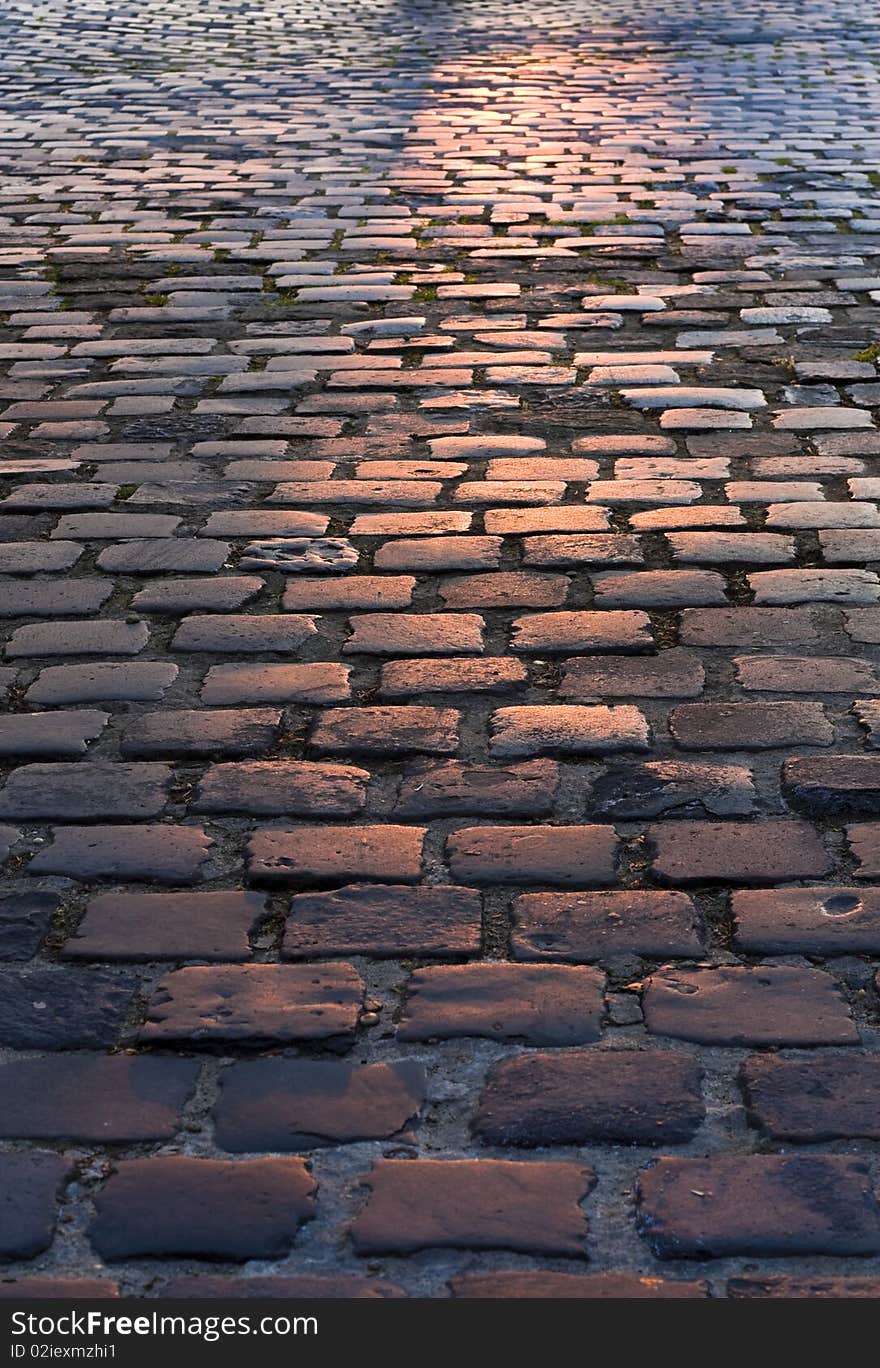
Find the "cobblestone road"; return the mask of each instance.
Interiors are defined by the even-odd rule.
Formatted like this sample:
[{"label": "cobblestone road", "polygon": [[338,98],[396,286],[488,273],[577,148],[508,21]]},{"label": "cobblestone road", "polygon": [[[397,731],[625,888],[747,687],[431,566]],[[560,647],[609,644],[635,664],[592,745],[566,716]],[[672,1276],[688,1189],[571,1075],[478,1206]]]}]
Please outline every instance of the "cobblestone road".
[{"label": "cobblestone road", "polygon": [[684,1],[224,2],[6,4],[0,135],[0,610],[5,621],[0,952],[1,1291],[394,1296],[878,1296],[880,1070],[875,973],[880,946],[880,533],[880,188],[877,5]]}]

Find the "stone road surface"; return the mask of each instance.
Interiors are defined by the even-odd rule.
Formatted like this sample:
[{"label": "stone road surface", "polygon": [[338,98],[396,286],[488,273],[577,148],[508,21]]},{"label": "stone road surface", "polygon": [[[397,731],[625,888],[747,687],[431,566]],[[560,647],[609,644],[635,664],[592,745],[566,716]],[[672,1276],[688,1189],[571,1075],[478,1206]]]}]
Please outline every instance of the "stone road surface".
[{"label": "stone road surface", "polygon": [[880,948],[880,133],[878,6],[847,0],[356,1],[6,0],[3,17],[0,219],[0,561],[7,712],[0,721],[5,889],[0,907],[0,1242],[5,1292],[472,1297],[880,1295],[878,967]]}]

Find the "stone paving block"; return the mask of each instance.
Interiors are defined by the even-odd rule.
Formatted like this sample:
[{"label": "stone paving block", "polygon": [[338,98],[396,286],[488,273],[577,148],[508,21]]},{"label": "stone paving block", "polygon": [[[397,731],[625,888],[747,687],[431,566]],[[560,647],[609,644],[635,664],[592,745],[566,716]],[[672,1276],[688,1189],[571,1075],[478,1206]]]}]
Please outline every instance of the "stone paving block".
[{"label": "stone paving block", "polygon": [[370,609],[378,610],[408,608],[411,604],[416,581],[413,576],[399,575],[367,576],[359,575],[355,578],[343,580],[321,580],[303,579],[286,584],[282,596],[282,607],[288,611],[307,611],[312,610],[324,612]]},{"label": "stone paving block", "polygon": [[603,960],[622,953],[664,958],[690,958],[700,955],[705,943],[705,931],[691,898],[681,892],[615,891],[603,892],[561,893],[527,893],[517,898],[513,910],[512,953],[517,960]]},{"label": "stone paving block", "polygon": [[793,702],[710,704],[685,704],[673,710],[669,718],[670,730],[679,747],[689,750],[718,750],[759,749],[808,745],[829,745],[833,740],[833,729],[821,705],[813,702]]},{"label": "stone paving block", "polygon": [[495,826],[462,828],[446,838],[449,866],[453,877],[461,882],[493,885],[531,883],[581,887],[602,886],[613,882],[618,844],[614,830],[611,826],[588,825],[584,826]]},{"label": "stone paving block", "polygon": [[219,1100],[215,1110],[215,1134],[220,1147],[230,1152],[287,1151],[334,1143],[393,1138],[413,1121],[425,1096],[425,1072],[423,1066],[413,1061],[364,1065],[308,1060],[264,1059],[237,1063],[221,1075]]},{"label": "stone paving block", "polygon": [[354,1033],[363,997],[363,982],[349,963],[326,964],[317,969],[288,965],[266,964],[212,968],[182,968],[161,979],[153,994],[140,1038],[146,1041],[186,1041],[192,1044],[249,1039],[286,1041],[307,1040],[344,1040]]},{"label": "stone paving block", "polygon": [[540,816],[552,813],[559,783],[559,765],[552,761],[534,760],[502,767],[482,767],[451,761],[410,766],[401,783],[395,808],[398,815],[412,817],[436,817],[444,815],[517,815]]},{"label": "stone paving block", "polygon": [[603,1009],[603,974],[592,968],[562,965],[522,965],[487,963],[420,969],[411,977],[398,1031],[399,1040],[449,1039],[459,1036],[488,1036],[494,1039],[521,1039],[530,1044],[567,1045],[598,1040]]},{"label": "stone paving block", "polygon": [[162,764],[143,764],[105,763],[96,761],[83,763],[25,765],[12,771],[0,795],[0,815],[29,820],[69,820],[155,817],[161,813],[166,804],[171,777],[169,766]]},{"label": "stone paving block", "polygon": [[206,673],[200,696],[203,703],[213,706],[221,705],[276,703],[297,703],[320,704],[344,701],[350,696],[349,669],[341,664],[316,662],[299,664],[228,664],[211,666]]},{"label": "stone paving block", "polygon": [[818,833],[807,824],[794,820],[773,820],[750,823],[681,821],[654,825],[648,829],[648,837],[656,852],[652,866],[655,876],[663,883],[702,883],[713,882],[757,884],[822,876],[830,870],[831,862]]},{"label": "stone paving block", "polygon": [[869,888],[826,885],[797,888],[734,891],[731,900],[736,945],[748,953],[777,954],[798,953],[821,954],[880,953],[880,891]]},{"label": "stone paving block", "polygon": [[164,613],[183,616],[191,612],[203,611],[229,613],[241,607],[264,589],[264,581],[256,576],[230,576],[217,580],[205,577],[152,582],[136,593],[130,602],[132,610],[152,615]]},{"label": "stone paving block", "polygon": [[217,613],[205,616],[195,615],[183,619],[170,646],[173,650],[181,653],[190,651],[222,654],[264,652],[286,654],[295,653],[317,630],[313,618],[290,615],[229,615]]},{"label": "stone paving block", "polygon": [[740,1075],[750,1121],[773,1139],[809,1142],[856,1137],[875,1139],[880,1133],[880,1061],[872,1057],[798,1058],[769,1056],[753,1056],[745,1062]]},{"label": "stone paving block", "polygon": [[880,1210],[871,1189],[866,1166],[855,1159],[833,1156],[720,1155],[711,1159],[664,1158],[642,1173],[639,1184],[640,1229],[660,1258],[699,1258],[738,1255],[872,1254],[880,1248]]},{"label": "stone paving block", "polygon": [[874,878],[880,876],[880,824],[865,823],[846,826],[846,837],[855,862],[854,874],[858,878]]},{"label": "stone paving block", "polygon": [[816,1298],[876,1298],[880,1289],[880,1282],[877,1278],[856,1276],[850,1277],[829,1275],[803,1276],[768,1275],[759,1277],[745,1277],[728,1279],[727,1296],[732,1299],[757,1298],[811,1299]]},{"label": "stone paving block", "polygon": [[90,1298],[111,1299],[119,1296],[119,1285],[110,1279],[23,1276],[0,1279],[0,1299],[77,1299]]},{"label": "stone paving block", "polygon": [[361,1277],[355,1274],[306,1274],[270,1277],[206,1275],[173,1277],[162,1289],[162,1295],[171,1298],[189,1299],[198,1298],[219,1300],[253,1298],[290,1299],[311,1301],[315,1299],[371,1299],[406,1296],[405,1292],[395,1284],[373,1276]]},{"label": "stone paving block", "polygon": [[490,750],[493,756],[504,758],[544,754],[602,754],[613,751],[648,750],[650,734],[647,720],[638,708],[630,705],[594,706],[563,705],[549,706],[516,706],[499,709],[490,720]]},{"label": "stone paving block", "polygon": [[0,1042],[14,1049],[65,1049],[110,1047],[116,1044],[124,1027],[138,984],[136,976],[129,972],[116,973],[109,970],[60,970],[53,966],[37,966],[32,968],[0,970],[2,997],[0,1001]]},{"label": "stone paving block", "polygon": [[545,1162],[527,1164],[500,1160],[407,1160],[381,1159],[374,1164],[367,1180],[370,1191],[368,1201],[350,1230],[356,1253],[402,1253],[425,1248],[498,1249],[583,1257],[586,1219],[578,1204],[595,1183],[590,1170],[577,1164]]},{"label": "stone paving block", "polygon": [[71,1140],[102,1145],[171,1139],[180,1126],[182,1108],[195,1087],[199,1065],[188,1059],[87,1055],[65,1055],[11,1061],[0,1066],[0,1093],[3,1103],[0,1131],[5,1139]]},{"label": "stone paving block", "polygon": [[0,1189],[4,1218],[0,1232],[0,1257],[6,1260],[28,1259],[48,1248],[52,1242],[57,1220],[57,1204],[66,1183],[74,1177],[75,1171],[71,1162],[58,1154],[38,1150],[29,1152],[5,1153],[0,1164]]},{"label": "stone paving block", "polygon": [[784,656],[756,656],[735,657],[733,662],[737,669],[737,676],[744,689],[749,690],[785,693],[853,693],[876,687],[877,682],[874,670],[870,663],[852,657]]},{"label": "stone paving block", "polygon": [[707,1044],[828,1045],[858,1044],[859,1036],[844,999],[831,978],[821,970],[783,965],[747,967],[737,965],[695,970],[659,969],[647,982],[644,993],[645,1022],[650,1032]]},{"label": "stone paving block", "polygon": [[359,880],[393,883],[417,882],[420,876],[425,829],[420,827],[390,826],[333,827],[326,825],[315,827],[303,826],[287,830],[266,829],[255,834],[248,843],[249,871],[253,880],[281,886],[323,883],[338,884]]},{"label": "stone paving block", "polygon": [[45,705],[99,702],[159,702],[177,678],[179,668],[170,662],[99,663],[94,664],[49,666],[42,669],[27,691],[26,698],[29,703]]},{"label": "stone paving block", "polygon": [[481,930],[481,902],[476,890],[452,886],[418,887],[395,885],[356,884],[326,892],[295,894],[291,899],[283,943],[284,956],[305,959],[338,954],[368,954],[377,958],[417,957],[436,958],[460,958],[479,951]]},{"label": "stone paving block", "polygon": [[454,754],[459,748],[459,713],[453,709],[393,705],[389,706],[330,709],[323,713],[310,738],[310,746],[315,752],[337,755],[355,754],[389,756],[413,753]]},{"label": "stone paving block", "polygon": [[273,747],[283,717],[280,710],[264,708],[210,710],[157,710],[125,725],[120,744],[120,753],[125,756],[147,757],[158,756],[253,755],[262,754]]},{"label": "stone paving block", "polygon": [[132,623],[117,621],[83,622],[65,623],[37,623],[18,628],[14,631],[5,648],[7,658],[56,656],[61,655],[137,655],[146,645],[149,639],[149,628],[144,622]]},{"label": "stone paving block", "polygon": [[0,618],[44,617],[69,616],[78,617],[87,613],[96,614],[112,593],[112,586],[104,580],[86,577],[59,583],[10,578],[0,579]]},{"label": "stone paving block", "polygon": [[65,959],[138,961],[177,960],[239,961],[251,958],[248,935],[265,914],[266,899],[257,893],[222,892],[104,893],[90,898],[82,921],[62,948]]},{"label": "stone paving block", "polygon": [[344,654],[411,655],[455,655],[459,653],[481,653],[483,649],[483,619],[477,615],[464,613],[407,615],[374,613],[353,616],[350,620],[352,634],[342,647]]},{"label": "stone paving block", "polygon": [[192,810],[201,813],[247,813],[259,815],[316,816],[344,817],[358,812],[365,806],[369,772],[354,766],[320,762],[302,762],[281,760],[218,764],[210,765],[201,779]]},{"label": "stone paving block", "polygon": [[421,693],[478,693],[501,694],[517,691],[527,683],[528,673],[525,665],[520,661],[504,657],[480,658],[458,657],[432,658],[419,660],[392,660],[382,664],[380,694],[385,697],[406,697]]},{"label": "stone paving block", "polygon": [[586,1144],[597,1141],[669,1145],[690,1141],[705,1116],[698,1066],[688,1056],[658,1051],[612,1050],[598,1052],[572,1051],[561,1054],[526,1053],[492,1065],[473,1124],[474,1133],[486,1144],[532,1146],[563,1144]]},{"label": "stone paving block", "polygon": [[52,844],[40,851],[30,863],[29,873],[61,875],[81,880],[106,878],[177,884],[197,882],[209,876],[211,869],[211,851],[215,843],[200,827],[170,825],[144,825],[136,828],[120,825],[105,825],[101,827],[70,826],[54,829]]},{"label": "stone paving block", "polygon": [[577,699],[598,699],[604,696],[658,698],[698,697],[703,689],[705,677],[703,665],[695,654],[672,649],[651,657],[609,655],[597,658],[576,656],[563,662],[563,675],[559,690],[563,697]]},{"label": "stone paving block", "polygon": [[608,770],[592,786],[592,799],[597,816],[630,819],[658,816],[733,816],[751,814],[755,805],[755,791],[750,772],[746,767],[720,764],[713,765],[672,761],[653,761],[640,766]]},{"label": "stone paving block", "polygon": [[512,625],[511,649],[518,653],[532,654],[580,652],[587,655],[599,651],[649,651],[652,645],[649,619],[644,612],[632,610],[613,611],[574,611],[538,613],[515,619]]},{"label": "stone paving block", "polygon": [[805,644],[817,641],[818,635],[812,614],[806,609],[785,609],[762,607],[738,607],[723,609],[685,608],[681,615],[680,641],[682,645],[702,647],[758,647],[792,643]]},{"label": "stone paving block", "polygon": [[92,1245],[101,1256],[110,1261],[140,1256],[176,1256],[243,1261],[255,1258],[279,1258],[291,1248],[299,1225],[313,1216],[316,1185],[301,1158],[225,1161],[170,1155],[121,1161],[96,1199],[96,1215],[88,1231]]},{"label": "stone paving block", "polygon": [[693,1281],[664,1279],[625,1272],[582,1275],[573,1273],[535,1270],[508,1270],[460,1274],[450,1280],[450,1289],[454,1298],[508,1299],[517,1300],[524,1298],[547,1299],[610,1299],[619,1300],[660,1298],[689,1299],[706,1297],[708,1292],[705,1284]]},{"label": "stone paving block", "polygon": [[27,886],[15,886],[9,879],[6,892],[0,895],[0,960],[28,960],[33,956],[49,928],[51,920],[61,901],[57,893],[39,891]]}]

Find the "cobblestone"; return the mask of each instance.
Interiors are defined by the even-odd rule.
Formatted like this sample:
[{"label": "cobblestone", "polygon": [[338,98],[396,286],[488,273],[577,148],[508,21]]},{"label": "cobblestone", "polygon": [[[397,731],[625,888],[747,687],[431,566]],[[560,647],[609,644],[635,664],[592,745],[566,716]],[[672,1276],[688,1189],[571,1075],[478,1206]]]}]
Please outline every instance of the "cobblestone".
[{"label": "cobblestone", "polygon": [[854,0],[595,3],[280,0],[280,6],[50,0],[8,8],[0,69],[0,614],[3,636],[0,735],[0,1107],[3,1296],[877,1298],[880,888],[880,431],[876,39]]}]

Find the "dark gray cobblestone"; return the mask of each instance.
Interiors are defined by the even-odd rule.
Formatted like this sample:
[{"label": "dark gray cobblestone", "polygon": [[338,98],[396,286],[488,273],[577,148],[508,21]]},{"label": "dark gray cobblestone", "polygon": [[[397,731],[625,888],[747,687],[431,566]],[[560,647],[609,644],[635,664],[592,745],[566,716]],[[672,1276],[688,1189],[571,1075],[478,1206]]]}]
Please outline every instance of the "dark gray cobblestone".
[{"label": "dark gray cobblestone", "polygon": [[2,7],[0,154],[0,846],[0,1186],[4,1296],[876,1297],[880,1288],[880,1002],[880,476],[880,105],[876,16],[847,0],[810,3],[460,0],[179,4],[7,0]]}]

